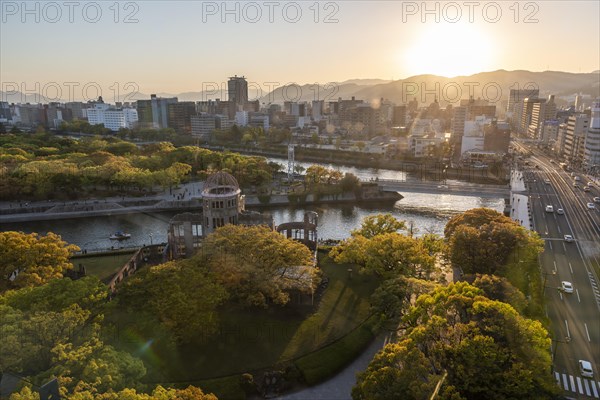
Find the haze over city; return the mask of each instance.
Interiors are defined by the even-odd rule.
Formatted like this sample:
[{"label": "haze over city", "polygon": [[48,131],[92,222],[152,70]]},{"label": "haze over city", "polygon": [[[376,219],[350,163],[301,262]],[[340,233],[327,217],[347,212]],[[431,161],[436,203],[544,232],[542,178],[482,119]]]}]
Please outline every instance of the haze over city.
[{"label": "haze over city", "polygon": [[0,29],[0,66],[2,82],[24,82],[32,86],[36,82],[98,82],[103,88],[115,83],[135,82],[143,93],[177,93],[201,90],[202,82],[224,82],[226,77],[242,72],[256,82],[328,83],[358,78],[401,79],[420,74],[433,74],[450,77],[500,69],[511,70],[590,72],[598,69],[600,34],[597,22],[600,6],[596,1],[483,2],[394,2],[390,1],[288,2],[217,2],[183,1],[176,2],[148,1],[109,3],[76,2],[71,6],[58,2],[54,7],[42,2],[20,2],[2,1],[2,23]]},{"label": "haze over city", "polygon": [[260,400],[387,400],[410,399],[453,400],[600,400],[600,1],[163,1],[0,1],[0,400]]}]

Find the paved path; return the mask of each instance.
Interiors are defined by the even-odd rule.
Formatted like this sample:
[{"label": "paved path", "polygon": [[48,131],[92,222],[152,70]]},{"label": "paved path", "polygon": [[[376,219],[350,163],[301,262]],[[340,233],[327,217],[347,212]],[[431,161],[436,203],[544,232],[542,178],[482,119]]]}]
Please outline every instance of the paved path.
[{"label": "paved path", "polygon": [[388,342],[385,336],[379,336],[371,344],[357,359],[334,377],[318,385],[301,390],[297,392],[278,397],[279,400],[352,400],[351,391],[356,382],[356,373],[365,370],[375,354]]},{"label": "paved path", "polygon": [[511,218],[519,223],[524,227],[531,230],[533,228],[530,220],[529,203],[529,199],[527,195],[514,193],[517,192],[525,192],[526,190],[523,174],[521,171],[513,170],[511,173]]}]

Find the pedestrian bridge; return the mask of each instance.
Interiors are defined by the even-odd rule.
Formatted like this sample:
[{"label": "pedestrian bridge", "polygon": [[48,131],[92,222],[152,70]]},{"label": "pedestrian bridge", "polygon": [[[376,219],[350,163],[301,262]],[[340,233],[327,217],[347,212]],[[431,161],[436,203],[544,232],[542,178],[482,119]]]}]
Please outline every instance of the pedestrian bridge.
[{"label": "pedestrian bridge", "polygon": [[381,190],[386,191],[404,193],[417,193],[440,194],[460,196],[467,196],[487,198],[510,198],[510,189],[509,185],[499,185],[479,184],[463,182],[455,183],[428,182],[424,181],[397,180],[378,179],[376,182]]}]

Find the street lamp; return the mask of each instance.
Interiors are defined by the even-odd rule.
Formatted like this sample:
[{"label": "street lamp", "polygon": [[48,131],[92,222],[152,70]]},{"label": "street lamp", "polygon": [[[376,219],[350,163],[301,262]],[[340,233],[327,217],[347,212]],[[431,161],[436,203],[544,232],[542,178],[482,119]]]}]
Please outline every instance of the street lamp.
[{"label": "street lamp", "polygon": [[151,247],[153,244],[153,237],[152,233],[149,233],[150,243]]}]

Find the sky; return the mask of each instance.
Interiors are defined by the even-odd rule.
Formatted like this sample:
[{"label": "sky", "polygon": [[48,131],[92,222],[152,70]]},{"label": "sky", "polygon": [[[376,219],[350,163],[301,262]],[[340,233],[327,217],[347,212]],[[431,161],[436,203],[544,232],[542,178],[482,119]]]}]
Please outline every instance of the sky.
[{"label": "sky", "polygon": [[458,1],[454,2],[368,1],[268,1],[246,2],[176,1],[83,1],[29,2],[0,0],[1,17],[0,34],[0,90],[13,89],[15,84],[29,90],[62,90],[64,99],[70,92],[76,99],[84,89],[92,97],[98,87],[106,94],[126,94],[134,90],[144,93],[176,93],[196,91],[224,84],[229,76],[242,75],[267,90],[271,84],[340,82],[357,78],[401,79],[420,74],[436,74],[450,77],[500,69],[511,70],[590,72],[600,69],[600,1]]}]

